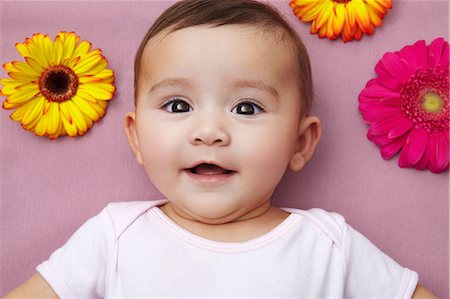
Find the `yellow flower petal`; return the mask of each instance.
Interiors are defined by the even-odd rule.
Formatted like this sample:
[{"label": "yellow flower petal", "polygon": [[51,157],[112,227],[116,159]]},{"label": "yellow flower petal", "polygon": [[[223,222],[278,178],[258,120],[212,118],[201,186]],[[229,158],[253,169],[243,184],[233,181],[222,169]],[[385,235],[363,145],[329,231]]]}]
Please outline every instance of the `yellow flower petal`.
[{"label": "yellow flower petal", "polygon": [[58,138],[56,137],[67,135],[66,131],[65,130],[64,125],[62,121],[60,121],[59,124],[57,131],[53,134],[49,134],[48,137],[53,140],[54,139]]},{"label": "yellow flower petal", "polygon": [[20,72],[29,74],[34,76],[37,78],[39,77],[40,73],[34,69],[28,64],[23,62],[15,61],[12,62],[12,63],[16,69]]},{"label": "yellow flower petal", "polygon": [[86,41],[82,41],[77,47],[74,51],[71,57],[73,59],[75,59],[77,57],[81,57],[87,54],[92,46],[90,42]]},{"label": "yellow flower petal", "polygon": [[38,84],[34,83],[30,83],[26,84],[20,85],[15,88],[17,92],[18,91],[29,91],[33,90],[37,93],[36,94],[40,92]]},{"label": "yellow flower petal", "polygon": [[23,118],[25,114],[28,110],[32,109],[35,104],[36,106],[36,102],[40,100],[37,98],[35,99],[30,101],[21,106],[14,111],[10,116],[10,118],[16,121],[18,121],[20,122]]},{"label": "yellow flower petal", "polygon": [[25,57],[26,62],[36,71],[40,74],[41,74],[44,69],[45,68],[41,65],[34,59],[30,57]]},{"label": "yellow flower petal", "polygon": [[63,123],[65,129],[68,135],[73,137],[77,135],[77,128],[73,122],[72,118],[67,107],[67,102],[64,102],[60,104],[61,115],[61,119]]},{"label": "yellow flower petal", "polygon": [[34,131],[37,136],[43,136],[47,133],[48,125],[48,116],[46,115],[42,115],[38,122],[37,122],[35,126]]},{"label": "yellow flower petal", "polygon": [[55,65],[59,65],[61,62],[63,55],[64,50],[63,49],[63,43],[60,36],[58,35],[55,39],[54,43],[55,53]]},{"label": "yellow flower petal", "polygon": [[86,134],[87,128],[87,124],[84,118],[82,113],[75,105],[72,101],[67,101],[63,103],[65,103],[67,107],[72,118],[73,122],[76,126],[80,135],[84,135],[85,132]]},{"label": "yellow flower petal", "polygon": [[27,43],[27,48],[30,54],[30,57],[37,61],[37,62],[45,68],[47,68],[49,65],[46,57],[42,50],[38,47],[38,45],[33,42],[29,42],[31,43]]},{"label": "yellow flower petal", "polygon": [[357,12],[355,7],[354,6],[354,2],[352,1],[350,2],[348,2],[346,6],[347,11],[346,14],[346,22],[349,27],[350,31],[352,31],[356,26],[356,14]]},{"label": "yellow flower petal", "polygon": [[392,7],[392,0],[375,0],[378,4],[382,6],[386,9],[391,9]]},{"label": "yellow flower petal", "polygon": [[370,30],[370,20],[366,4],[361,0],[352,0],[353,3],[357,12],[355,16],[358,24],[362,31],[366,33]]},{"label": "yellow flower petal", "polygon": [[307,6],[313,4],[315,4],[319,1],[315,0],[291,0],[290,5],[290,6],[294,8],[297,7],[302,7]]},{"label": "yellow flower petal", "polygon": [[60,117],[59,104],[55,102],[51,102],[47,111],[46,115],[48,115],[47,118],[48,123],[47,130],[47,134],[52,135],[54,135],[57,131],[59,127],[60,123]]},{"label": "yellow flower petal", "polygon": [[371,8],[381,17],[385,15],[386,13],[386,9],[380,5],[377,1],[373,0],[366,0],[367,5]]},{"label": "yellow flower petal", "polygon": [[102,82],[102,79],[92,75],[87,75],[89,76],[84,76],[79,78],[78,82],[81,84],[96,82]]},{"label": "yellow flower petal", "polygon": [[82,85],[87,89],[94,88],[99,88],[104,90],[111,94],[114,93],[115,89],[114,85],[101,81],[99,82],[90,82]]},{"label": "yellow flower petal", "polygon": [[88,104],[88,102],[77,96],[72,97],[72,101],[78,109],[91,119],[97,121],[100,119],[100,116],[94,108]]},{"label": "yellow flower petal", "polygon": [[371,24],[372,24],[378,27],[381,26],[382,22],[381,18],[380,18],[374,10],[370,8],[368,8],[369,19],[370,19]]},{"label": "yellow flower petal", "polygon": [[78,96],[74,96],[72,99],[72,101],[79,109],[82,112],[91,119],[97,121],[101,118],[100,117],[96,110],[89,105],[88,102],[87,102]]},{"label": "yellow flower petal", "polygon": [[33,100],[35,104],[31,106],[26,112],[23,117],[21,122],[23,126],[31,123],[37,118],[41,116],[43,111],[44,107],[46,101],[44,97],[39,97]]},{"label": "yellow flower petal", "polygon": [[23,104],[23,103],[32,99],[36,96],[38,95],[39,91],[35,91],[37,90],[33,88],[32,89],[26,90],[18,90],[14,93],[8,96],[8,98],[7,98],[9,103],[14,103],[19,104],[19,103]]},{"label": "yellow flower petal", "polygon": [[[105,79],[110,79],[110,78],[114,79],[114,72],[112,70],[108,69],[104,69],[103,71],[99,72],[93,76],[96,78]],[[109,83],[108,81],[107,83]]]},{"label": "yellow flower petal", "polygon": [[56,53],[55,48],[49,36],[47,35],[45,35],[43,40],[43,44],[47,59],[49,65],[55,65]]},{"label": "yellow flower petal", "polygon": [[27,46],[25,44],[21,43],[16,43],[16,48],[23,57],[30,57],[31,55],[28,50]]},{"label": "yellow flower petal", "polygon": [[98,114],[101,119],[105,114],[106,109],[107,105],[107,102],[105,101],[98,101],[97,105],[90,102],[87,102]]},{"label": "yellow flower petal", "polygon": [[23,73],[17,72],[9,72],[8,74],[11,78],[16,80],[17,81],[24,83],[36,82],[38,81],[38,77],[35,76],[35,75]]},{"label": "yellow flower petal", "polygon": [[318,14],[316,19],[317,21],[316,25],[318,29],[319,28],[326,24],[329,20],[333,10],[333,4],[331,1],[327,1],[323,3],[322,8]]},{"label": "yellow flower petal", "polygon": [[82,115],[84,116],[87,126],[88,131],[93,125],[94,121],[94,119],[93,121],[90,117],[85,114]]},{"label": "yellow flower petal", "polygon": [[94,75],[104,70],[106,67],[108,63],[107,63],[106,59],[103,59],[99,61],[95,66],[88,70],[80,73],[77,73],[77,75],[82,76],[90,75]]},{"label": "yellow flower petal", "polygon": [[2,94],[5,96],[7,96],[17,92],[17,87],[25,85],[27,85],[30,83],[25,83],[10,79],[5,79],[0,79],[0,84],[4,86],[1,89]]},{"label": "yellow flower petal", "polygon": [[304,14],[300,15],[302,21],[307,22],[309,22],[313,20],[314,19],[316,19],[319,13],[322,9],[323,5],[321,2],[317,2],[313,4],[312,4],[304,9],[303,13]]},{"label": "yellow flower petal", "polygon": [[99,101],[87,91],[79,88],[77,91],[77,95],[86,101],[90,102],[94,104],[97,104],[98,102]]},{"label": "yellow flower petal", "polygon": [[84,85],[79,85],[78,89],[86,92],[98,100],[108,100],[112,99],[113,91],[109,91],[103,88],[110,84],[107,84],[101,85],[101,83],[90,83],[92,84]]},{"label": "yellow flower petal", "polygon": [[89,58],[80,60],[73,68],[73,69],[76,74],[83,73],[89,70],[95,66],[102,58],[102,56],[98,55],[90,57]]},{"label": "yellow flower petal", "polygon": [[3,64],[3,67],[6,71],[11,72],[19,72],[19,71],[14,65],[12,62],[8,62],[8,63]]},{"label": "yellow flower petal", "polygon": [[343,5],[336,5],[335,12],[335,20],[334,18],[333,28],[335,35],[339,35],[342,32],[345,20],[346,11]]},{"label": "yellow flower petal", "polygon": [[335,18],[334,17],[330,17],[326,25],[327,29],[327,38],[331,39],[335,39],[337,37],[334,34],[333,22]]},{"label": "yellow flower petal", "polygon": [[70,58],[72,55],[75,48],[76,36],[74,33],[67,34],[63,42],[63,50],[62,61],[63,61],[66,59],[70,59]]},{"label": "yellow flower petal", "polygon": [[316,34],[319,30],[321,28],[317,28],[316,24],[316,20],[313,20],[311,25],[310,32],[312,34]]}]

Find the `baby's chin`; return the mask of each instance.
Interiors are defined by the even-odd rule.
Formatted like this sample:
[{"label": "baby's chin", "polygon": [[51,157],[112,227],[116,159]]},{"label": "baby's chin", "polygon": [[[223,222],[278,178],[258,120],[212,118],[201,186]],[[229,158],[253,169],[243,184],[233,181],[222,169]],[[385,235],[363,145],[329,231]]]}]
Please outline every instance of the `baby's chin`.
[{"label": "baby's chin", "polygon": [[178,211],[178,212],[182,212],[182,215],[195,221],[207,224],[215,225],[228,223],[236,221],[245,213],[242,206],[233,204],[229,202],[217,200],[213,203],[209,201],[196,201],[188,204],[184,203],[184,205],[175,205]]}]

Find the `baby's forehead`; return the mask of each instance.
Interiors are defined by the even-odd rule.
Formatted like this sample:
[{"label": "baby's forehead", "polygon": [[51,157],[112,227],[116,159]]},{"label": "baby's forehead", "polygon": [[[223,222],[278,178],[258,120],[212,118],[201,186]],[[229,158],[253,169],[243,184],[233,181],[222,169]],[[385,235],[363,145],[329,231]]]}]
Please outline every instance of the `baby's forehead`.
[{"label": "baby's forehead", "polygon": [[[167,28],[148,40],[143,52],[143,58],[140,63],[144,68],[146,64],[150,63],[152,61],[144,58],[156,54],[163,43],[167,47],[182,47],[182,44],[175,44],[167,43],[166,41],[175,35],[179,35],[185,32],[206,31],[210,30],[215,33],[209,36],[215,38],[215,35],[221,35],[221,29],[222,29],[239,33],[243,35],[245,39],[256,42],[263,40],[269,44],[271,51],[286,55],[288,51],[288,56],[293,60],[291,64],[296,64],[295,43],[286,30],[281,27],[271,26],[267,26],[263,24],[230,24],[222,25],[207,24],[203,25],[184,27],[179,29],[174,26]],[[245,52],[245,49],[249,44],[247,43],[242,43],[234,45]],[[182,39],[187,42],[193,35],[183,34]],[[203,39],[208,39],[208,35],[206,34],[201,37]],[[165,51],[164,55],[169,59],[169,53]],[[214,43],[208,46],[214,49]],[[217,59],[221,59],[221,57],[217,57]]]},{"label": "baby's forehead", "polygon": [[[148,40],[144,48],[144,54],[154,47],[157,47],[167,39],[173,36],[174,34],[179,35],[185,32],[210,30],[212,31],[217,30],[224,29],[248,35],[248,39],[256,39],[261,38],[268,42],[273,43],[274,51],[277,47],[281,47],[285,49],[293,49],[294,43],[284,28],[277,26],[269,26],[262,24],[229,24],[223,25],[205,24],[203,25],[192,26],[180,28],[176,28],[176,26],[172,26],[163,30],[153,37]],[[208,36],[203,36],[202,39],[208,39]],[[182,38],[188,38],[186,33]],[[238,47],[242,47],[244,45],[235,45]],[[214,45],[210,46],[214,48]]]}]

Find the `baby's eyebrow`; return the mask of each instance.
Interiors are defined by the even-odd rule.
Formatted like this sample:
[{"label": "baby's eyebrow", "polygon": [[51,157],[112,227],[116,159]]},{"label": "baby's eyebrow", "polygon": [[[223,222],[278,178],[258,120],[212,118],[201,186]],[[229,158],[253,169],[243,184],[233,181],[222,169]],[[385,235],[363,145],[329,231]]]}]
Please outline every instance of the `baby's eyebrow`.
[{"label": "baby's eyebrow", "polygon": [[239,88],[246,88],[246,87],[258,89],[269,93],[273,95],[274,97],[279,98],[279,94],[277,90],[277,89],[272,86],[266,84],[262,81],[260,80],[246,79],[237,79],[232,81],[232,86]]},{"label": "baby's eyebrow", "polygon": [[177,86],[191,86],[191,82],[189,80],[182,78],[178,78],[174,77],[176,78],[166,78],[152,86],[150,90],[150,93],[156,90],[157,89],[166,87]]},{"label": "baby's eyebrow", "polygon": [[[276,88],[272,86],[265,84],[262,80],[244,79],[235,79],[231,81],[231,86],[238,88],[253,88],[261,90],[269,93],[273,95],[274,97],[279,98],[279,94]],[[152,86],[149,93],[151,93],[160,88],[176,86],[191,87],[193,83],[189,80],[184,78],[173,77],[175,78],[166,78]]]}]

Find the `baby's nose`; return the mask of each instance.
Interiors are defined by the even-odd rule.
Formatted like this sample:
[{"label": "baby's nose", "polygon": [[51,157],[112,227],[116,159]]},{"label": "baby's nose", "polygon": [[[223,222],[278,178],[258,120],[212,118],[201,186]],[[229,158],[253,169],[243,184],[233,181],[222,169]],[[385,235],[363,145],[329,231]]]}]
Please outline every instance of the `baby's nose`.
[{"label": "baby's nose", "polygon": [[196,123],[191,133],[190,138],[190,143],[194,145],[200,145],[204,144],[210,146],[215,145],[220,146],[224,146],[228,145],[232,141],[225,125],[225,121],[220,117],[216,117],[211,115],[212,116],[202,118]]}]

